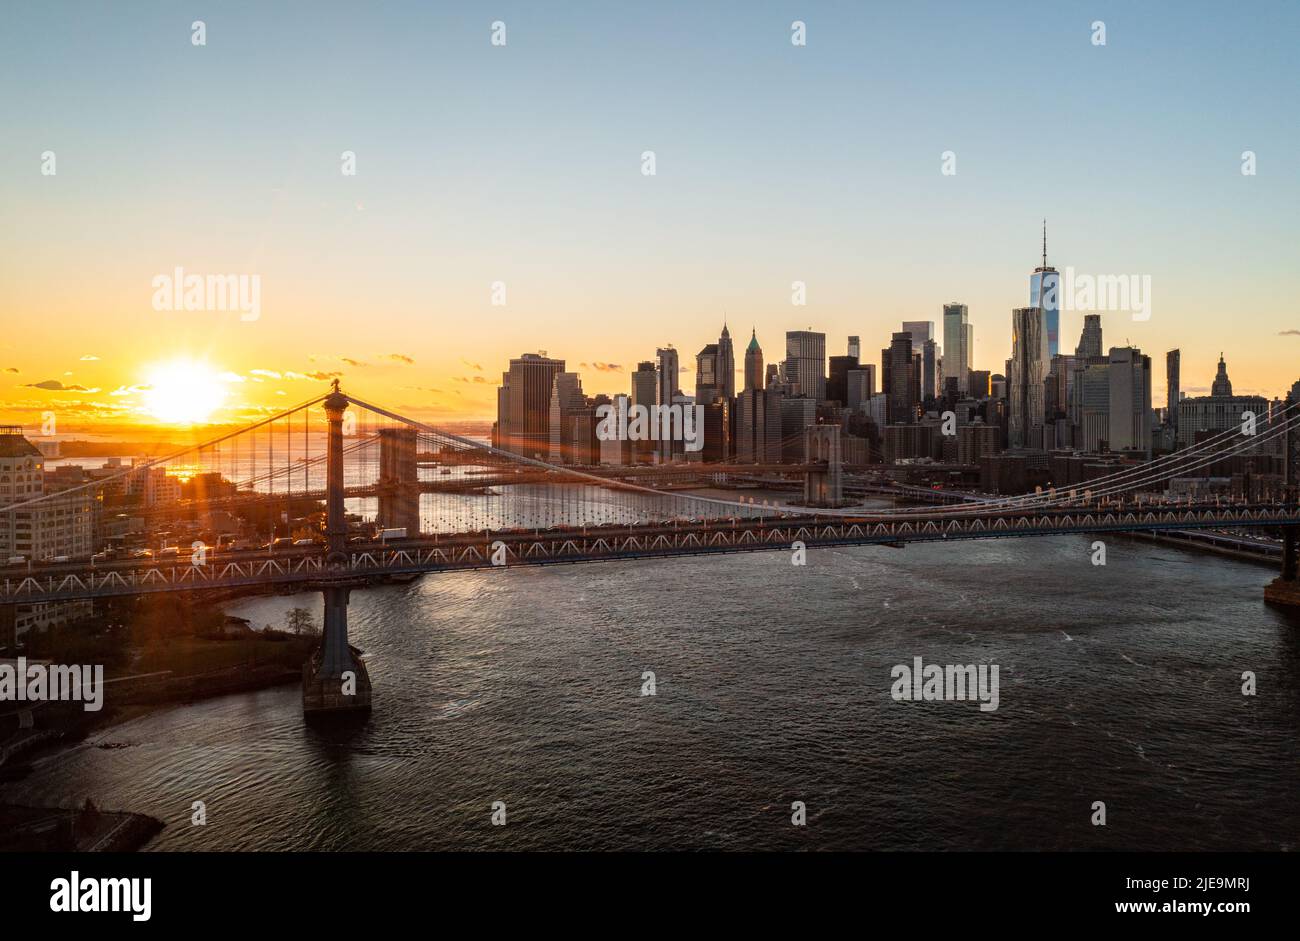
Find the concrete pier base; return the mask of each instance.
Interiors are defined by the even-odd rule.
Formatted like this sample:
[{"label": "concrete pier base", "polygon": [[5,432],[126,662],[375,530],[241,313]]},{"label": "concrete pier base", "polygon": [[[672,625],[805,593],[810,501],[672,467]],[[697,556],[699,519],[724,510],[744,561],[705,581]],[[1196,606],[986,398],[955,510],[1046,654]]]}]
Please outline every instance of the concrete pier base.
[{"label": "concrete pier base", "polygon": [[1300,614],[1300,580],[1287,580],[1282,577],[1278,577],[1264,588],[1264,597],[1266,602],[1287,608]]},{"label": "concrete pier base", "polygon": [[370,712],[372,688],[368,672],[357,648],[349,648],[352,655],[350,667],[341,674],[331,675],[323,670],[323,650],[319,649],[303,666],[303,712],[306,717],[352,713],[359,714]]}]

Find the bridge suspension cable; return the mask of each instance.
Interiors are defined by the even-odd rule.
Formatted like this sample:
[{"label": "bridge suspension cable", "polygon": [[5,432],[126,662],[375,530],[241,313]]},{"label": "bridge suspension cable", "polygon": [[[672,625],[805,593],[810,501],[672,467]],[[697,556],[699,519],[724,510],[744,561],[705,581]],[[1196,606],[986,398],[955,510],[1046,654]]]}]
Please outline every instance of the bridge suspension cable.
[{"label": "bridge suspension cable", "polygon": [[[1077,502],[1079,496],[1069,497],[1067,490],[1087,490],[1091,500],[1133,491],[1162,480],[1197,469],[1257,448],[1262,444],[1285,434],[1290,426],[1300,421],[1300,409],[1284,421],[1273,420],[1259,435],[1245,436],[1238,430],[1229,430],[1181,451],[1071,487],[1056,486],[1052,490],[957,506],[910,508],[903,508],[908,514],[933,513],[952,515],[1003,509],[1044,508]],[[1241,439],[1238,445],[1230,449],[1214,449],[1229,439]],[[1287,406],[1283,412],[1296,406]]]}]

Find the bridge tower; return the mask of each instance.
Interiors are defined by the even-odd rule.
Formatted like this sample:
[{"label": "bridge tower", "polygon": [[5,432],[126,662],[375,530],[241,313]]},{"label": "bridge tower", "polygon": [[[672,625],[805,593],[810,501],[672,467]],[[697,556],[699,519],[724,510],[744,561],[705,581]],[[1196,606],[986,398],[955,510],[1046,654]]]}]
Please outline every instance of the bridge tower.
[{"label": "bridge tower", "polygon": [[805,505],[833,507],[842,503],[842,463],[840,429],[837,425],[818,425],[807,426],[804,433],[805,463],[813,466],[805,476],[804,501]]},{"label": "bridge tower", "polygon": [[378,523],[381,528],[404,528],[409,538],[418,535],[420,528],[417,450],[417,433],[415,428],[384,428],[379,430],[380,457],[378,503]]},{"label": "bridge tower", "polygon": [[[1300,532],[1296,526],[1286,526],[1284,530],[1283,554],[1281,575],[1265,588],[1265,601],[1300,609],[1300,580],[1297,576],[1297,561]],[[1294,422],[1288,427],[1284,437],[1284,503],[1291,511],[1295,511],[1300,500],[1300,431],[1297,427],[1300,422]],[[1294,418],[1300,410],[1300,380],[1293,385],[1286,399],[1287,408],[1284,413],[1288,418]]]},{"label": "bridge tower", "polygon": [[328,420],[327,465],[326,566],[330,573],[320,587],[324,599],[322,643],[320,647],[303,666],[303,707],[305,715],[369,710],[371,703],[371,685],[365,666],[348,642],[347,613],[350,590],[359,583],[346,577],[347,555],[347,529],[344,504],[343,418],[350,401],[340,392],[335,379],[332,393],[323,401]]}]

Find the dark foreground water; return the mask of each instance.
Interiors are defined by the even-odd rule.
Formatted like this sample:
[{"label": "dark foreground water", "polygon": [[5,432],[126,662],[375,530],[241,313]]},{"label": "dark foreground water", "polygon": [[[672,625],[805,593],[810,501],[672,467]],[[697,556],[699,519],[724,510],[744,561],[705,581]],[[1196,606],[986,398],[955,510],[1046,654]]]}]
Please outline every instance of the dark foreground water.
[{"label": "dark foreground water", "polygon": [[[353,594],[353,642],[367,651],[375,688],[373,717],[351,736],[334,737],[303,725],[297,686],[164,709],[41,762],[31,778],[3,786],[8,800],[72,803],[91,795],[100,806],[148,813],[168,822],[152,849],[648,849],[686,848],[951,849],[1296,849],[1300,837],[1300,625],[1261,603],[1268,568],[1132,541],[1110,540],[1107,567],[1091,566],[1087,539],[1063,538],[812,551],[805,567],[793,567],[788,552],[448,575]],[[889,669],[916,657],[942,664],[991,663],[1000,665],[1000,709],[982,714],[973,702],[893,702]],[[320,600],[303,596],[250,600],[234,609],[260,623],[279,623],[286,608]],[[791,826],[791,802],[806,802],[808,826]],[[1240,694],[1244,670],[1257,673],[1259,696]],[[207,803],[207,826],[189,825],[194,800]],[[1106,802],[1107,827],[1091,826],[1092,802]],[[506,802],[507,826],[491,826],[491,804]],[[656,673],[657,696],[640,695],[645,670]]]}]

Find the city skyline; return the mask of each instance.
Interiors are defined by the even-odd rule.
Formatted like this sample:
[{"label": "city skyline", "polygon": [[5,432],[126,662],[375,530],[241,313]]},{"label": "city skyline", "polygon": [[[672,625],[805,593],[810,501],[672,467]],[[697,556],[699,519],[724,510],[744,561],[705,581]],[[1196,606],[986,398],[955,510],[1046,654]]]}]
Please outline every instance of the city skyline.
[{"label": "city skyline", "polygon": [[[0,418],[30,426],[52,410],[65,428],[184,422],[204,411],[225,424],[294,404],[331,377],[446,421],[491,419],[498,371],[519,352],[545,350],[584,374],[589,392],[627,392],[635,365],[669,342],[683,354],[682,389],[693,388],[693,353],[727,321],[737,337],[753,327],[774,359],[785,331],[813,327],[838,354],[851,334],[878,351],[903,321],[941,321],[944,302],[966,303],[976,335],[971,367],[998,373],[1010,352],[1011,312],[1027,303],[1026,280],[1040,261],[1040,220],[1049,220],[1048,265],[1096,276],[1149,275],[1154,297],[1149,321],[1102,312],[1109,344],[1182,351],[1184,392],[1208,389],[1220,351],[1235,365],[1239,391],[1274,396],[1285,392],[1300,343],[1296,313],[1275,301],[1300,292],[1288,249],[1298,182],[1286,163],[1300,148],[1293,122],[1284,122],[1290,62],[1285,29],[1300,13],[1279,3],[1253,21],[1221,22],[1209,6],[1106,11],[1107,45],[1090,43],[1091,11],[1035,10],[1036,33],[1062,65],[1028,81],[1014,65],[1024,24],[1020,10],[909,9],[886,22],[853,7],[819,6],[806,12],[807,46],[791,45],[789,12],[774,6],[638,11],[504,9],[438,19],[413,4],[389,8],[407,36],[364,76],[338,69],[334,54],[352,26],[344,7],[313,8],[312,15],[237,7],[208,22],[206,46],[190,44],[189,18],[158,9],[84,10],[53,3],[6,30],[0,73],[20,94],[5,103],[10,146],[0,156],[0,196],[11,224],[0,236],[0,317],[19,328],[0,343]],[[260,277],[257,319],[229,310],[156,310],[154,278],[175,271]],[[1086,312],[1061,309],[1060,349],[1072,349]],[[204,367],[203,408],[175,409],[174,389],[193,392]],[[662,70],[654,49],[673,33],[675,68]],[[491,45],[493,18],[510,23],[508,45]],[[583,69],[599,65],[608,79],[593,90]],[[791,305],[792,282],[805,284],[807,306]],[[1047,133],[1024,116],[1035,108],[1050,116]],[[1220,50],[1249,45],[1248,66]],[[1258,156],[1257,175],[1242,174],[1244,152]],[[64,64],[53,74],[40,65],[58,50]],[[656,175],[643,175],[644,151],[655,153]],[[343,154],[354,154],[355,176],[339,172]],[[561,36],[568,60],[552,57]]]}]

